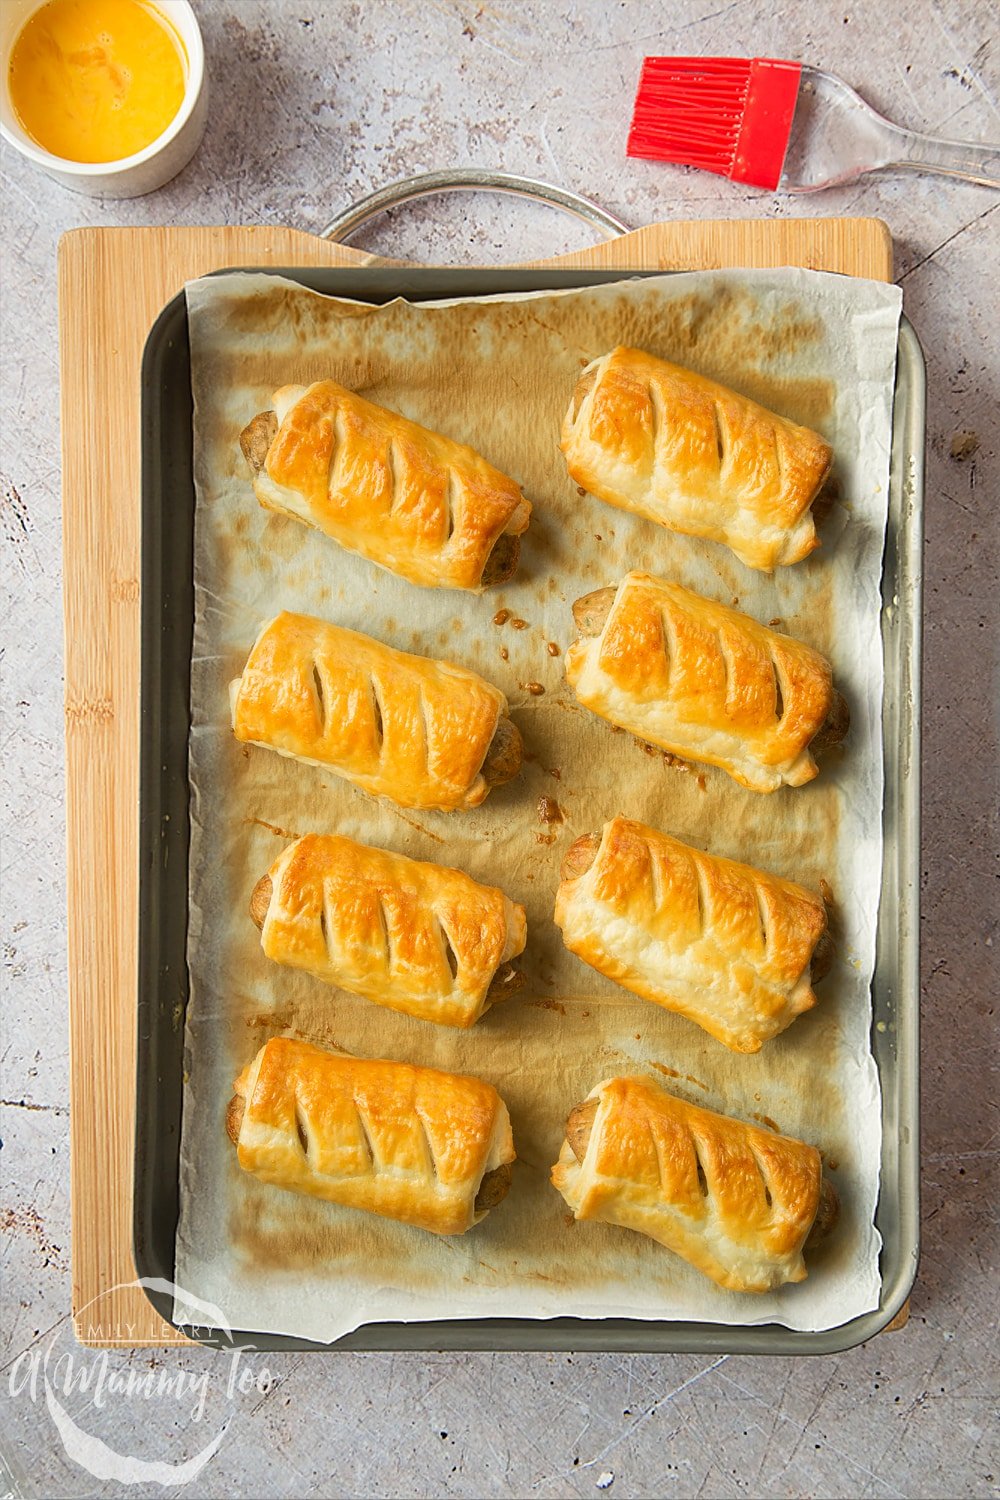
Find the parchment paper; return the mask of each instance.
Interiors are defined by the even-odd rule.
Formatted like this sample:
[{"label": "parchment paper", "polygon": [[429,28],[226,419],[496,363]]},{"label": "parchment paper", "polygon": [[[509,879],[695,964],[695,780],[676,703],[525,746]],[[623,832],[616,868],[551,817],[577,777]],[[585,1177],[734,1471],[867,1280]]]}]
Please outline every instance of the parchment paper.
[{"label": "parchment paper", "polygon": [[[880,1087],[869,1047],[870,997],[881,864],[880,586],[900,292],[895,287],[786,268],[782,270],[679,274],[561,294],[379,308],[320,296],[279,278],[232,274],[187,287],[195,413],[196,619],[192,680],[189,998],[176,1276],[183,1289],[219,1306],[233,1327],[332,1340],[366,1321],[483,1316],[630,1316],[827,1329],[878,1305],[878,1236],[873,1225],[880,1161]],[[621,811],[708,849],[835,892],[838,959],[815,1008],[755,1056],[735,1056],[695,1026],[617,988],[565,951],[551,917],[559,864],[569,842]],[[570,602],[638,565],[786,628],[826,653],[853,712],[850,738],[809,786],[765,796],[744,790],[720,771],[673,765],[577,706],[564,681],[560,654],[574,636]],[[269,1036],[279,1033],[488,1078],[509,1104],[519,1160],[509,1198],[469,1234],[453,1240],[266,1187],[240,1171],[223,1127],[233,1077]],[[840,1227],[803,1284],[761,1297],[726,1293],[651,1240],[603,1225],[577,1224],[548,1180],[569,1108],[609,1074],[652,1071],[686,1098],[814,1142],[822,1151],[844,1204]],[[816,555],[767,579],[715,545],[674,535],[580,493],[568,479],[557,445],[561,419],[581,366],[618,342],[634,344],[720,379],[825,434],[836,450],[836,503]],[[282,608],[301,610],[476,669],[505,690],[528,749],[523,774],[472,812],[414,814],[371,800],[328,773],[235,741],[229,726],[227,691],[263,621]],[[515,582],[481,596],[417,588],[351,555],[318,533],[257,506],[237,435],[278,386],[327,376],[475,447],[520,482],[535,508]],[[315,829],[461,867],[522,901],[528,912],[527,988],[464,1033],[402,1017],[265,960],[247,910],[251,888],[288,840]],[[565,821],[549,826],[536,812],[540,797],[556,799]]]}]

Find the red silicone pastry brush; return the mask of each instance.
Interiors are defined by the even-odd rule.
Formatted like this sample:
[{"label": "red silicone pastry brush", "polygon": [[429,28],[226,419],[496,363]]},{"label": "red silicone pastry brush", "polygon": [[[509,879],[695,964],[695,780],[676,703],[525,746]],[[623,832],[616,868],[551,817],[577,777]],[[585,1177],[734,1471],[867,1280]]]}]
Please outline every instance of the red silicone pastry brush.
[{"label": "red silicone pastry brush", "polygon": [[867,173],[891,167],[936,172],[1000,188],[1000,148],[945,140],[906,130],[883,118],[840,78],[808,65],[772,59],[653,57],[644,60],[627,147],[628,156],[657,159],[697,167],[764,188],[806,193],[853,180]]}]

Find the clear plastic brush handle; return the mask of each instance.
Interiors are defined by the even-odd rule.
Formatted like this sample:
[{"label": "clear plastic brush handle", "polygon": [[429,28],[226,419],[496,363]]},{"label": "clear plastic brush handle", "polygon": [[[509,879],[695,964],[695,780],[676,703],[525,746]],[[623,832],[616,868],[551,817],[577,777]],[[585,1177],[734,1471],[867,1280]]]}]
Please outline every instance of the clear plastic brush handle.
[{"label": "clear plastic brush handle", "polygon": [[811,192],[854,180],[867,173],[890,169],[903,169],[941,173],[984,186],[1000,188],[1000,148],[946,140],[903,129],[884,118],[838,77],[803,64],[797,103],[779,189],[791,192]]}]

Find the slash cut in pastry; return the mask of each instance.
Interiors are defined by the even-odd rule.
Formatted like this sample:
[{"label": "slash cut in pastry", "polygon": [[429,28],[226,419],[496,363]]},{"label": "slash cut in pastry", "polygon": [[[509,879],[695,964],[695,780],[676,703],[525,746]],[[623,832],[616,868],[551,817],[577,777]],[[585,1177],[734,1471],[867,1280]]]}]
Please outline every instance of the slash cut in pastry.
[{"label": "slash cut in pastry", "polygon": [[571,479],[598,498],[679,532],[726,544],[747,566],[766,571],[803,560],[818,544],[812,509],[830,470],[833,451],[819,435],[700,375],[636,349],[619,347],[588,365],[580,377],[563,425],[562,446]]},{"label": "slash cut in pastry", "polygon": [[554,915],[567,948],[596,970],[641,997],[688,1018],[735,1052],[753,1053],[816,1003],[812,986],[827,970],[833,953],[823,900],[803,887],[742,864],[706,854],[641,823],[619,817],[605,824],[602,832],[582,836],[566,851]]},{"label": "slash cut in pastry", "polygon": [[550,1178],[578,1220],[596,1220],[640,1232],[656,1240],[724,1288],[743,1293],[763,1293],[806,1278],[805,1256],[830,1234],[840,1213],[836,1191],[823,1177],[820,1153],[812,1146],[691,1104],[669,1093],[647,1076],[605,1079],[568,1116],[565,1141]]},{"label": "slash cut in pastry", "polygon": [[492,787],[508,782],[520,768],[523,749],[519,732],[508,716],[505,694],[473,672],[453,664],[399,651],[367,636],[311,617],[285,612],[263,625],[242,673],[230,686],[233,731],[237,738],[325,768],[374,796],[385,796],[403,807],[447,810],[479,806]]},{"label": "slash cut in pastry", "polygon": [[259,413],[240,435],[241,447],[254,475],[254,490],[261,505],[315,527],[349,550],[418,585],[478,591],[511,579],[518,565],[521,536],[529,525],[531,507],[517,484],[468,447],[368,401],[329,379],[307,386],[286,386],[273,393],[273,410]]},{"label": "slash cut in pastry", "polygon": [[577,600],[572,609],[581,636],[565,653],[566,676],[581,703],[614,724],[681,757],[721,767],[744,787],[760,792],[805,784],[818,774],[813,751],[844,739],[850,722],[846,702],[833,688],[831,666],[817,651],[738,612],[673,583],[631,571],[616,588],[602,589]]},{"label": "slash cut in pastry", "polygon": [[306,971],[321,980],[418,1019],[464,1028],[472,1025],[493,1004],[516,991],[523,978],[509,961],[524,951],[526,936],[525,911],[498,889],[481,885],[461,871],[359,844],[345,837],[311,834],[286,847],[254,888],[249,913],[261,931],[261,949],[274,962]]},{"label": "slash cut in pastry", "polygon": [[507,1195],[515,1153],[507,1108],[493,1086],[478,1079],[392,1061],[364,1059],[323,1050],[303,1041],[280,1037],[268,1041],[236,1080],[226,1115],[226,1128],[242,1168],[264,1182],[410,1224],[439,1235],[460,1235],[477,1223]]}]

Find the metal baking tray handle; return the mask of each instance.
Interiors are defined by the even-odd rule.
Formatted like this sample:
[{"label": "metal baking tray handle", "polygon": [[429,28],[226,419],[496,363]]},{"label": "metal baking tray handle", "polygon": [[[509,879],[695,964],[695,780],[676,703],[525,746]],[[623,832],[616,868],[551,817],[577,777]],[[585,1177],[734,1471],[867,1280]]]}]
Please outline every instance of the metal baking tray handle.
[{"label": "metal baking tray handle", "polygon": [[487,191],[507,194],[542,202],[559,209],[601,230],[608,240],[631,231],[629,226],[591,200],[551,183],[520,176],[478,168],[459,168],[421,174],[386,185],[337,214],[321,232],[321,237],[338,242],[344,242],[363,225],[389,209],[426,196],[457,191]]}]

